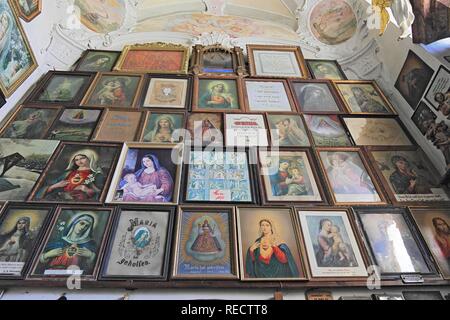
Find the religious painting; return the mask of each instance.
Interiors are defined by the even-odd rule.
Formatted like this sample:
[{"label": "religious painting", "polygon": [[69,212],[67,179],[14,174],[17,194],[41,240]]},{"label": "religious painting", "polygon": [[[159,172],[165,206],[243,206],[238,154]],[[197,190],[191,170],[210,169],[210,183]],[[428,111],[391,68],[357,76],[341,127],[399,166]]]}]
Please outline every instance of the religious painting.
[{"label": "religious painting", "polygon": [[412,117],[412,120],[416,126],[420,131],[423,135],[425,135],[429,128],[430,124],[435,123],[436,118],[437,120],[437,115],[430,109],[426,103],[422,101],[419,105]]},{"label": "religious painting", "polygon": [[30,275],[31,278],[57,278],[75,276],[79,276],[84,280],[95,280],[97,275],[106,238],[112,217],[113,209],[107,208],[59,207],[54,219],[51,224],[51,228],[37,257]]},{"label": "religious painting", "polygon": [[49,107],[45,108],[37,108],[21,106],[14,114],[6,124],[2,130],[0,130],[0,137],[4,138],[23,139],[43,139],[50,127],[57,117],[60,111],[60,108],[53,108]]},{"label": "religious painting", "polygon": [[309,262],[310,270],[313,278],[364,278],[368,276],[365,263],[349,217],[349,212],[344,209],[297,209],[304,241]]},{"label": "religious painting", "polygon": [[210,74],[223,75],[236,74],[242,76],[247,75],[245,67],[245,62],[242,48],[240,47],[227,48],[219,44],[205,46],[198,44],[193,47],[193,52],[191,58],[191,64],[190,71],[196,75],[203,75]]},{"label": "religious painting", "polygon": [[267,114],[267,118],[270,130],[271,142],[271,146],[288,147],[309,147],[310,143],[306,131],[304,124],[300,115],[284,114]]},{"label": "religious painting", "polygon": [[330,82],[326,81],[291,81],[291,84],[296,102],[300,110],[306,113],[310,112],[313,113],[341,113],[341,109],[337,99],[335,96],[334,90]]},{"label": "religious painting", "polygon": [[174,265],[172,274],[172,278],[179,279],[225,279],[238,279],[238,262],[236,242],[234,209],[229,207],[212,208],[180,207],[178,217],[176,239],[173,256]]},{"label": "religious painting", "polygon": [[246,79],[244,82],[245,86],[247,110],[250,112],[291,112],[296,110],[292,100],[289,89],[288,84],[285,80],[266,80]]},{"label": "religious painting", "polygon": [[80,59],[75,68],[75,71],[92,72],[111,72],[121,52],[117,51],[88,50],[87,50]]},{"label": "religious painting", "polygon": [[242,99],[242,89],[240,81],[237,77],[224,77],[220,78],[214,77],[207,77],[195,78],[194,85],[193,111],[211,111],[215,112],[220,111],[239,111],[243,109],[244,105]]},{"label": "religious painting", "polygon": [[27,205],[12,204],[5,207],[0,216],[0,278],[21,277],[23,276],[37,246],[42,237],[46,223],[51,215],[52,207],[39,207]]},{"label": "religious painting", "polygon": [[363,232],[373,264],[379,266],[382,279],[389,276],[394,277],[403,274],[412,274],[416,273],[425,275],[434,273],[431,263],[427,257],[427,252],[423,245],[418,238],[418,232],[412,225],[410,220],[407,216],[406,209],[400,208],[388,208],[366,209],[360,208],[354,210],[359,221],[360,226]]},{"label": "religious painting", "polygon": [[291,209],[287,208],[248,208],[238,207],[237,212],[238,235],[239,239],[240,266],[241,280],[248,281],[278,281],[307,280],[307,274],[298,235],[295,226],[295,218]]},{"label": "religious painting", "polygon": [[144,118],[144,113],[140,111],[117,109],[113,108],[105,110],[93,137],[93,141],[117,142],[134,141],[138,140],[141,125]]},{"label": "religious painting", "polygon": [[36,140],[14,139],[0,139],[0,201],[23,201],[27,198],[36,182],[44,170],[50,158],[58,146],[60,141]]},{"label": "religious painting", "polygon": [[180,142],[184,139],[184,135],[185,113],[178,113],[148,112],[144,125],[141,140],[143,142],[160,144],[161,143],[176,143]]},{"label": "religious painting", "polygon": [[92,73],[68,72],[50,71],[44,78],[31,95],[27,102],[33,104],[39,104],[44,105],[48,104],[65,105],[79,105],[88,87],[92,81],[95,74]]},{"label": "religious painting", "polygon": [[292,46],[264,45],[252,45],[248,44],[247,48],[251,77],[290,78],[309,78],[309,73],[300,47]]},{"label": "religious painting", "polygon": [[417,105],[422,98],[434,73],[434,70],[425,63],[420,57],[410,50],[404,64],[402,69],[399,74],[396,82],[395,87],[405,99],[411,107],[411,108],[415,110]]},{"label": "religious painting", "polygon": [[181,45],[166,43],[149,43],[151,44],[139,45],[133,45],[125,47],[114,70],[129,72],[158,73],[171,74],[186,74],[188,71],[188,66],[190,53],[190,49]]},{"label": "religious painting", "polygon": [[11,96],[16,89],[30,76],[37,67],[37,62],[21,24],[16,15],[12,2],[8,0],[0,0],[0,89],[7,98]]},{"label": "religious painting", "polygon": [[233,147],[253,147],[257,146],[262,147],[268,146],[267,131],[263,115],[253,114],[225,114],[226,145]]},{"label": "religious painting", "polygon": [[106,186],[109,184],[111,172],[115,164],[119,151],[117,145],[70,143],[66,142],[61,145],[30,196],[29,201],[40,202],[67,203],[80,203],[95,204],[103,202]]},{"label": "religious painting", "polygon": [[424,98],[439,112],[450,120],[450,72],[446,67],[441,66],[435,76]]},{"label": "religious painting", "polygon": [[115,225],[104,260],[102,271],[101,279],[122,279],[163,280],[167,279],[169,259],[169,255],[171,244],[174,209],[151,207],[144,209],[134,209],[123,207],[119,207],[119,218]]},{"label": "religious painting", "polygon": [[103,34],[107,34],[119,30],[124,24],[126,17],[126,10],[127,6],[125,0],[75,0],[73,4],[75,7],[79,9],[80,21],[87,29],[96,33]]},{"label": "religious painting", "polygon": [[317,177],[311,165],[312,159],[308,151],[260,151],[259,157],[261,168],[261,173],[265,194],[265,198],[267,202],[322,202],[323,198],[319,190]]},{"label": "religious painting", "polygon": [[347,80],[346,76],[338,62],[334,60],[306,60],[309,69],[314,79],[335,80]]},{"label": "religious painting", "polygon": [[202,56],[203,69],[201,70],[205,73],[234,73],[233,56],[232,52],[216,51],[210,51],[208,52],[204,52]]},{"label": "religious painting", "polygon": [[193,143],[194,146],[221,146],[224,144],[223,129],[223,115],[216,113],[191,113],[188,118],[187,125],[186,127],[190,135],[190,139],[186,138],[186,143]]},{"label": "religious painting", "polygon": [[143,75],[139,75],[114,73],[99,73],[81,105],[88,106],[121,107],[134,107],[137,100],[139,90]]},{"label": "religious painting", "polygon": [[340,149],[336,148],[332,149],[320,149],[318,153],[327,182],[331,191],[335,203],[340,204],[381,204],[385,202],[379,188],[376,184],[374,177],[370,174],[359,150],[355,148],[350,148]]},{"label": "religious painting", "polygon": [[315,38],[324,44],[332,46],[341,44],[352,38],[356,33],[358,25],[357,17],[356,16],[351,5],[347,1],[341,0],[324,0],[317,3],[312,9],[309,20],[309,24],[311,31]]},{"label": "religious painting", "polygon": [[426,243],[434,258],[444,279],[450,279],[450,211],[445,209],[423,208],[410,208],[410,211]]},{"label": "religious painting", "polygon": [[337,115],[306,115],[305,113],[304,117],[307,127],[309,130],[313,139],[315,146],[320,147],[338,147],[353,146],[340,120]]},{"label": "religious painting", "polygon": [[355,117],[344,117],[343,119],[356,145],[361,146],[411,146],[413,143],[396,118],[377,118]]},{"label": "religious painting", "polygon": [[125,143],[110,187],[106,202],[110,203],[131,204],[152,204],[175,205],[178,203],[183,156],[183,145],[166,144],[156,145],[153,146],[146,143]]},{"label": "religious painting", "polygon": [[371,150],[369,153],[373,157],[374,163],[378,170],[379,176],[383,178],[384,184],[388,187],[384,189],[388,191],[391,197],[394,202],[405,203],[421,203],[428,202],[433,203],[450,201],[449,192],[440,182],[441,179],[439,174],[422,150],[413,147],[404,149],[392,148],[380,150],[380,149]]},{"label": "religious painting", "polygon": [[148,108],[167,108],[182,109],[186,108],[188,99],[189,79],[185,78],[161,78],[153,77],[149,79],[148,88],[144,98],[143,107]]},{"label": "religious painting", "polygon": [[345,103],[350,113],[357,114],[379,114],[384,115],[395,114],[393,107],[387,99],[374,81],[337,81],[335,84],[341,97]]},{"label": "religious painting", "polygon": [[185,199],[188,202],[213,202],[248,203],[254,201],[250,177],[250,168],[246,152],[220,151],[190,151],[189,162],[187,176],[187,185]]},{"label": "religious painting", "polygon": [[55,122],[46,135],[46,139],[55,140],[79,142],[85,142],[89,141],[96,127],[98,119],[100,118],[102,111],[98,109],[78,108],[66,108]]},{"label": "religious painting", "polygon": [[16,7],[19,13],[19,15],[24,21],[29,22],[33,20],[35,18],[41,13],[42,7],[42,0],[14,0],[14,4]]}]

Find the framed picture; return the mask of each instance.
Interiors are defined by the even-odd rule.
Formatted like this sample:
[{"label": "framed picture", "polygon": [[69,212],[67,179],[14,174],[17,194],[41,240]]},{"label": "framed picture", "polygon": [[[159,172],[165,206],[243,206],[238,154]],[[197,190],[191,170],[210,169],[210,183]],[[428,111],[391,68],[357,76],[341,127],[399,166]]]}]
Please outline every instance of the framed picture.
[{"label": "framed picture", "polygon": [[441,112],[445,116],[450,116],[450,72],[448,69],[441,65],[432,82],[425,96],[425,98],[429,104],[433,106],[436,110]]},{"label": "framed picture", "polygon": [[372,265],[378,266],[382,279],[397,278],[404,274],[434,275],[436,272],[425,247],[418,238],[418,234],[407,215],[406,208],[353,208],[365,239],[365,243],[371,257]]},{"label": "framed picture", "polygon": [[190,49],[181,45],[165,43],[150,43],[150,44],[126,46],[123,51],[116,65],[115,70],[126,72],[159,73],[170,74],[187,74],[190,54]]},{"label": "framed picture", "polygon": [[196,202],[203,203],[207,202],[226,203],[253,203],[255,200],[254,192],[251,184],[252,178],[248,155],[246,151],[208,151],[192,150],[189,156],[189,163],[187,166],[186,187],[185,202]]},{"label": "framed picture", "polygon": [[315,146],[320,147],[343,147],[352,146],[352,143],[345,129],[337,115],[305,114],[303,116]]},{"label": "framed picture", "polygon": [[190,96],[189,94],[191,90],[192,78],[184,76],[156,76],[150,75],[147,80],[146,90],[143,98],[142,107],[147,108],[161,108],[166,109],[170,108],[177,109],[187,109],[190,103]]},{"label": "framed picture", "polygon": [[423,205],[425,202],[437,204],[439,203],[443,204],[450,201],[449,195],[449,190],[439,183],[441,179],[439,174],[423,151],[414,147],[401,148],[395,147],[389,148],[370,148],[368,153],[378,175],[381,179],[384,187],[393,203],[404,204],[419,204]]},{"label": "framed picture", "polygon": [[23,201],[27,198],[36,182],[44,170],[51,156],[59,145],[59,141],[39,140],[13,139],[0,139],[0,201]]},{"label": "framed picture", "polygon": [[42,238],[46,226],[53,210],[53,207],[27,205],[15,203],[10,203],[4,207],[0,214],[0,279],[4,279],[15,278],[20,279],[24,277],[31,262],[35,251]]},{"label": "framed picture", "polygon": [[195,77],[194,84],[193,105],[192,107],[193,111],[209,112],[216,112],[227,111],[240,112],[244,110],[243,98],[241,81],[238,77],[232,76],[224,77],[205,76],[201,77]]},{"label": "framed picture", "polygon": [[71,203],[102,204],[105,197],[105,188],[108,186],[111,179],[111,174],[116,162],[119,152],[118,145],[90,143],[88,144],[63,142],[55,153],[51,161],[40,178],[28,200],[28,201],[58,203]]},{"label": "framed picture", "polygon": [[309,73],[300,47],[294,46],[259,45],[248,44],[247,49],[250,71],[250,75],[253,77],[267,77],[274,78],[278,77],[283,78],[309,78]]},{"label": "framed picture", "polygon": [[237,219],[239,243],[240,267],[241,280],[246,281],[296,281],[307,280],[308,276],[302,255],[302,250],[296,228],[295,216],[290,208],[251,208],[237,207]]},{"label": "framed picture", "polygon": [[425,92],[426,88],[427,88],[434,73],[434,70],[423,61],[420,57],[410,50],[404,64],[402,69],[399,74],[396,82],[395,87],[414,110]]},{"label": "framed picture", "polygon": [[31,75],[38,65],[22,26],[16,15],[16,10],[12,0],[0,0],[0,17],[2,17],[2,35],[0,39],[1,54],[0,59],[0,89],[6,98],[10,97],[25,80]]},{"label": "framed picture", "polygon": [[323,194],[319,188],[317,172],[312,167],[312,159],[311,155],[307,149],[292,151],[259,151],[260,171],[266,202],[324,202]]},{"label": "framed picture", "polygon": [[362,117],[343,117],[343,120],[355,144],[359,146],[412,146],[414,144],[407,133],[403,128],[398,119],[399,118],[391,118],[381,117],[377,118],[371,117],[372,118]]},{"label": "framed picture", "polygon": [[111,72],[117,60],[121,53],[120,51],[115,51],[93,50],[86,50],[80,59],[77,63],[74,69],[75,71],[90,72]]},{"label": "framed picture", "polygon": [[247,111],[252,112],[296,112],[295,106],[292,99],[288,84],[286,80],[252,79],[245,79],[243,81],[246,99],[245,99]]},{"label": "framed picture", "polygon": [[40,108],[20,106],[0,131],[0,137],[4,138],[23,139],[41,139],[45,137],[50,127],[58,116],[61,110],[61,107],[44,107]]},{"label": "framed picture", "polygon": [[372,298],[373,300],[386,301],[401,301],[405,300],[401,294],[392,295],[384,294],[372,294]]},{"label": "framed picture", "polygon": [[176,143],[184,141],[185,114],[181,112],[176,113],[160,112],[147,112],[140,140],[141,142],[152,143]]},{"label": "framed picture", "polygon": [[239,272],[235,216],[235,212],[234,207],[203,207],[183,206],[178,209],[177,223],[175,242],[173,253],[173,262],[172,279],[205,279],[216,280],[239,279]]},{"label": "framed picture", "polygon": [[16,7],[19,14],[20,18],[27,22],[30,22],[40,14],[42,9],[42,0],[13,0],[14,4]]},{"label": "framed picture", "polygon": [[306,63],[313,78],[315,79],[338,80],[348,80],[340,65],[337,61],[333,60],[308,60],[307,58]]},{"label": "framed picture", "polygon": [[106,201],[107,203],[122,204],[146,204],[175,205],[178,203],[183,157],[184,144],[172,144],[150,145],[146,143],[134,143],[126,142],[123,147],[120,157],[108,194]]},{"label": "framed picture", "polygon": [[200,45],[194,45],[193,52],[191,59],[191,70],[195,75],[216,74],[222,75],[235,74],[242,76],[246,74],[244,57],[242,48],[236,47],[229,49],[222,46],[222,45],[217,44],[215,45],[206,46]]},{"label": "framed picture", "polygon": [[143,124],[145,114],[141,111],[127,109],[111,108],[107,108],[104,112],[95,132],[93,138],[94,141],[114,142],[137,141],[140,136],[140,131]]},{"label": "framed picture", "polygon": [[133,108],[137,102],[140,86],[144,76],[139,74],[104,73],[98,73],[94,82],[91,86],[82,103],[83,106],[93,106]]},{"label": "framed picture", "polygon": [[54,123],[46,135],[46,139],[55,140],[79,142],[86,142],[90,140],[95,129],[98,121],[102,113],[102,109],[88,108],[66,108]]},{"label": "framed picture", "polygon": [[224,142],[224,137],[223,130],[224,126],[223,119],[223,114],[219,113],[193,113],[189,114],[186,127],[191,137],[186,137],[186,144],[189,143],[193,144],[195,146],[223,146]]},{"label": "framed picture", "polygon": [[105,255],[101,275],[101,279],[111,280],[130,279],[150,281],[153,280],[166,280],[168,273],[173,224],[173,218],[175,214],[175,208],[165,207],[155,207],[118,207],[118,213]]},{"label": "framed picture", "polygon": [[296,212],[299,218],[302,235],[307,254],[311,276],[314,279],[320,279],[327,280],[344,278],[351,279],[366,278],[368,275],[364,258],[362,253],[363,249],[361,245],[356,238],[354,229],[347,209],[330,208],[324,209],[307,209],[297,208]]},{"label": "framed picture", "polygon": [[32,104],[47,105],[51,104],[72,106],[79,105],[89,86],[95,77],[95,73],[71,72],[55,71],[51,71],[40,81],[40,84],[36,87],[27,100],[27,104]]},{"label": "framed picture", "polygon": [[431,124],[435,123],[437,116],[428,106],[425,102],[421,101],[419,105],[412,117],[412,120],[416,126],[424,136],[427,132]]},{"label": "framed picture", "polygon": [[272,146],[285,147],[309,147],[310,143],[308,137],[303,121],[300,115],[290,114],[266,114],[267,119],[270,131],[271,143]]},{"label": "framed picture", "polygon": [[329,114],[342,113],[343,107],[331,82],[324,80],[291,80],[290,83],[298,109],[305,113],[324,113]]},{"label": "framed picture", "polygon": [[355,114],[378,115],[391,115],[396,114],[393,107],[380,89],[375,81],[335,81],[334,83],[341,97],[350,113]]},{"label": "framed picture", "polygon": [[435,208],[413,207],[409,209],[428,247],[431,252],[443,278],[448,280],[450,277],[450,262],[449,258],[450,254],[450,246],[448,246],[450,235],[450,213],[448,209],[442,208]]},{"label": "framed picture", "polygon": [[321,161],[321,166],[334,202],[336,204],[344,205],[369,204],[382,204],[386,203],[385,199],[374,177],[367,168],[369,168],[359,148],[322,148],[317,150],[318,156]]},{"label": "framed picture", "polygon": [[444,299],[440,291],[403,291],[402,293],[405,300],[425,301],[426,300],[444,300]]},{"label": "framed picture", "polygon": [[77,275],[83,280],[96,280],[106,239],[112,219],[113,209],[109,208],[63,206],[58,208],[49,230],[36,258],[31,272],[28,278],[55,279],[59,279]]},{"label": "framed picture", "polygon": [[264,116],[260,114],[225,114],[225,125],[226,145],[230,147],[256,147],[254,146],[264,147],[269,145],[268,141],[266,124],[265,123]]}]

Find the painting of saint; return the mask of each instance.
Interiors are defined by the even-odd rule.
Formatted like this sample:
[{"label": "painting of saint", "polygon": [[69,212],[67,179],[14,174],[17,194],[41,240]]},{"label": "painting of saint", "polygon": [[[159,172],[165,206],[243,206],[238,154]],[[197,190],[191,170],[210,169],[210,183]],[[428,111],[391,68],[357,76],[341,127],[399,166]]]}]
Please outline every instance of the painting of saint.
[{"label": "painting of saint", "polygon": [[95,203],[101,201],[106,182],[118,153],[117,147],[102,145],[64,144],[38,185],[32,197],[32,201],[69,202],[80,202]]},{"label": "painting of saint", "polygon": [[42,103],[49,102],[54,102],[72,103],[76,104],[83,89],[87,84],[90,78],[89,76],[75,75],[68,75],[70,74],[60,75],[56,74],[52,75],[49,81],[45,86],[37,97],[37,101]]},{"label": "painting of saint", "polygon": [[224,140],[222,131],[223,125],[223,120],[221,114],[209,113],[193,113],[189,115],[187,126],[187,129],[191,136],[191,143],[193,142],[195,146],[222,145]]},{"label": "painting of saint", "polygon": [[342,124],[339,119],[336,115],[305,115],[304,116],[307,126],[311,133],[314,140],[315,145],[319,147],[336,147],[351,146],[352,144]]},{"label": "painting of saint", "polygon": [[102,51],[88,50],[82,58],[78,65],[77,65],[75,69],[76,71],[93,72],[108,72],[112,71],[113,67],[119,56],[121,52],[106,51]]},{"label": "painting of saint", "polygon": [[184,128],[184,115],[175,113],[171,114],[167,113],[151,113],[144,127],[143,139],[142,140],[143,142],[156,143],[175,143],[180,141],[181,135],[180,130]]},{"label": "painting of saint", "polygon": [[383,96],[377,91],[374,83],[352,83],[338,82],[337,86],[345,102],[351,113],[360,113],[383,114],[393,114],[392,110]]},{"label": "painting of saint", "polygon": [[102,247],[103,239],[106,233],[112,213],[111,210],[94,210],[70,209],[62,208],[59,212],[56,220],[35,265],[32,276],[68,276],[72,274],[79,274],[83,276],[94,276],[95,270],[98,264],[100,251]]},{"label": "painting of saint", "polygon": [[341,70],[340,66],[336,61],[328,60],[305,60],[314,78],[315,79],[338,80],[347,80],[346,76]]},{"label": "painting of saint", "polygon": [[200,79],[199,81],[198,98],[198,108],[203,110],[208,109],[214,110],[219,109],[217,110],[223,109],[227,110],[240,109],[239,96],[238,97],[237,82],[234,80],[226,80],[204,79]]},{"label": "painting of saint", "polygon": [[28,262],[37,244],[36,242],[39,238],[42,232],[42,228],[51,211],[49,208],[25,208],[16,205],[8,207],[5,210],[0,221],[0,275],[21,275],[25,263]]},{"label": "painting of saint", "polygon": [[279,115],[271,114],[266,116],[267,117],[271,131],[272,145],[275,146],[310,146],[309,140],[302,120],[300,116],[292,115]]},{"label": "painting of saint", "polygon": [[[296,235],[292,222],[292,214],[290,209],[268,209],[246,208],[239,208],[238,214],[239,232],[241,251],[242,280],[298,280],[305,277],[304,271],[299,253],[298,241]],[[280,233],[282,229],[284,233]]]},{"label": "painting of saint", "polygon": [[55,109],[21,108],[10,123],[6,127],[1,135],[2,138],[29,139],[39,139],[43,138],[57,116],[60,110],[56,108]]},{"label": "painting of saint", "polygon": [[333,113],[340,112],[340,110],[327,83],[323,83],[317,82],[313,83],[301,82],[294,82],[293,85],[294,90],[297,101],[300,107],[303,112],[329,112]]}]

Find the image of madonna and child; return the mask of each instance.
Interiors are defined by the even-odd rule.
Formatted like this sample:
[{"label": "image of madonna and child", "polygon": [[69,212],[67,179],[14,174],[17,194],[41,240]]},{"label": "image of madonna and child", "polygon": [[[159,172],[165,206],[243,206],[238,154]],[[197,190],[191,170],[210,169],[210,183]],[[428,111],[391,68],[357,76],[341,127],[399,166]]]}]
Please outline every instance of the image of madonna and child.
[{"label": "image of madonna and child", "polygon": [[160,203],[169,202],[172,200],[173,194],[174,182],[172,176],[166,168],[162,167],[156,155],[152,154],[148,154],[142,157],[141,167],[138,171],[125,173],[122,180],[119,184],[119,190],[121,194],[121,198],[123,202],[139,202]]},{"label": "image of madonna and child", "polygon": [[280,159],[280,163],[278,171],[274,174],[270,176],[271,187],[273,196],[296,196],[307,195],[310,193],[310,189],[307,184],[304,176],[301,169],[299,167],[296,162],[292,162],[288,160]]}]

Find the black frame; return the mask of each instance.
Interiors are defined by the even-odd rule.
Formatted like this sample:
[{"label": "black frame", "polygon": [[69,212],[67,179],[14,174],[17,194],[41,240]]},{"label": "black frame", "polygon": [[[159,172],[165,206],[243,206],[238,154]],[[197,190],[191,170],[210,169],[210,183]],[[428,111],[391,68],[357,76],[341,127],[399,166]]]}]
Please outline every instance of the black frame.
[{"label": "black frame", "polygon": [[109,53],[115,53],[118,55],[117,56],[113,62],[110,70],[100,71],[98,72],[111,72],[116,64],[121,54],[121,51],[100,50],[99,50],[90,49],[86,50],[73,66],[73,71],[82,72],[87,72],[85,71],[80,71],[79,69],[81,65],[85,60],[90,53],[93,52],[100,53],[104,52]]}]

